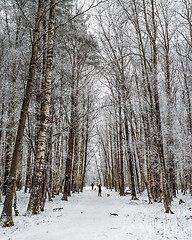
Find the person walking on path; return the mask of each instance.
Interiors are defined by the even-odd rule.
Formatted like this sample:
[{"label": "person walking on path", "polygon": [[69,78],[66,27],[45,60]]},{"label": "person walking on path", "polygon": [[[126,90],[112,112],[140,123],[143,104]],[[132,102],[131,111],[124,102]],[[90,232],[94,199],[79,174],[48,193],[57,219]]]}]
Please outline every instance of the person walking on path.
[{"label": "person walking on path", "polygon": [[102,197],[101,196],[101,184],[99,184],[98,187],[98,196]]},{"label": "person walking on path", "polygon": [[92,189],[92,191],[94,187],[94,183],[91,183]]}]

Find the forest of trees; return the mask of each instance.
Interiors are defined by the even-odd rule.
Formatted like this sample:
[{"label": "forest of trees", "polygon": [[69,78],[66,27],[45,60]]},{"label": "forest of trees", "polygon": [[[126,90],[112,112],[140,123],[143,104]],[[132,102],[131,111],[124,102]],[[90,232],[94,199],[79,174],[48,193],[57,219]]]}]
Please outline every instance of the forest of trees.
[{"label": "forest of trees", "polygon": [[192,195],[192,28],[192,0],[102,0],[75,1],[71,0],[1,0],[0,5],[0,76],[0,201],[4,200],[3,210],[0,217],[3,227],[14,225],[12,214],[12,205],[16,215],[20,214],[17,209],[17,191],[30,192],[29,206],[24,206],[29,214],[37,214],[45,208],[46,200],[52,200],[55,195],[61,194],[61,199],[67,201],[69,196],[73,193],[82,191],[88,177],[88,165],[94,166],[98,181],[111,190],[119,191],[120,196],[125,196],[126,189],[130,189],[132,199],[137,201],[137,195],[146,190],[149,202],[163,202],[166,213],[171,213],[171,202],[179,191]]}]

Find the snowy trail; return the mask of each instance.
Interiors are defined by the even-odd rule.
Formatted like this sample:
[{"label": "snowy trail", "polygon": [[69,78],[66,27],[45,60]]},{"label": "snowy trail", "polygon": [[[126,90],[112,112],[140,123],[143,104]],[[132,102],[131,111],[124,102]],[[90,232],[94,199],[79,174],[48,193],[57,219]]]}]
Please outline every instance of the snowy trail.
[{"label": "snowy trail", "polygon": [[[190,208],[192,202],[191,198],[185,200],[186,204],[178,207],[178,201],[175,202],[174,215],[169,214],[165,214],[162,204],[156,204],[148,205],[146,196],[142,196],[138,201],[131,201],[129,196],[119,198],[119,194],[105,189],[102,192],[102,197],[97,197],[97,191],[87,187],[82,194],[74,194],[70,197],[68,202],[61,201],[61,195],[56,197],[52,202],[47,202],[45,213],[35,216],[21,216],[25,213],[25,209],[20,209],[21,215],[13,220],[15,221],[15,227],[4,229],[0,228],[0,240],[52,240],[56,239],[73,240],[103,240],[107,239],[114,240],[152,240],[169,239],[188,240],[192,239],[192,219],[186,219],[187,215],[192,215]],[[26,194],[21,194],[18,199],[23,206],[27,206]],[[119,216],[110,216],[110,213],[117,213]],[[64,208],[60,210],[53,210],[56,208]],[[3,207],[1,203],[0,210]],[[110,194],[109,198],[106,194]]]}]

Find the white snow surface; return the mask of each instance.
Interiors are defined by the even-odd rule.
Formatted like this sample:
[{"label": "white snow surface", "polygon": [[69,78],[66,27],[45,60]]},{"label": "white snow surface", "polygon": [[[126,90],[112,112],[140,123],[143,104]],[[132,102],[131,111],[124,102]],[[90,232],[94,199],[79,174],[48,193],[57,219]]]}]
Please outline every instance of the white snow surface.
[{"label": "white snow surface", "polygon": [[[18,217],[14,217],[15,226],[8,228],[4,228],[0,227],[0,240],[54,240],[58,239],[71,240],[103,240],[107,239],[114,240],[158,240],[162,239],[185,240],[192,240],[192,196],[179,194],[177,198],[173,200],[172,211],[176,214],[165,214],[162,203],[154,203],[149,205],[146,194],[138,195],[139,200],[131,200],[131,196],[120,197],[118,193],[102,188],[102,197],[97,197],[97,190],[92,191],[90,187],[85,187],[83,193],[72,195],[67,202],[61,200],[61,195],[57,196],[51,201],[46,202],[45,211],[36,216],[26,215],[26,209],[29,198],[29,193],[17,192],[18,196],[18,207],[20,214]],[[181,198],[186,202],[179,205],[179,198]],[[0,211],[2,211],[3,203],[0,203]],[[110,213],[115,213],[119,216],[111,216]]]}]

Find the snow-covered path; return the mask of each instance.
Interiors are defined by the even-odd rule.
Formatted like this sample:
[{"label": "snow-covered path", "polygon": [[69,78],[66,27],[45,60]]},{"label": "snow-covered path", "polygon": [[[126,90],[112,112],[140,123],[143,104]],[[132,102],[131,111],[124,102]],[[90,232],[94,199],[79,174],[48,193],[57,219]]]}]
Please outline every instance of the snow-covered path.
[{"label": "snow-covered path", "polygon": [[[146,196],[139,197],[139,201],[131,201],[129,196],[121,197],[116,193],[103,188],[102,197],[97,197],[97,191],[86,187],[83,193],[78,194],[74,194],[70,197],[68,202],[61,201],[61,195],[56,197],[53,202],[47,202],[46,208],[45,212],[35,216],[23,216],[26,210],[20,207],[20,215],[14,219],[16,225],[12,228],[0,229],[0,240],[53,240],[57,239],[72,240],[103,240],[107,239],[114,240],[156,240],[165,239],[192,240],[192,212],[191,208],[192,204],[192,199],[188,196],[182,196],[186,203],[182,205],[178,204],[179,199],[176,199],[172,208],[175,214],[165,214],[162,204],[156,204],[148,205]],[[23,206],[27,206],[27,201],[26,194],[18,194],[19,201]],[[119,216],[110,216],[110,213],[117,213]],[[110,194],[109,198],[106,194]],[[0,209],[2,209],[2,203]]]}]

